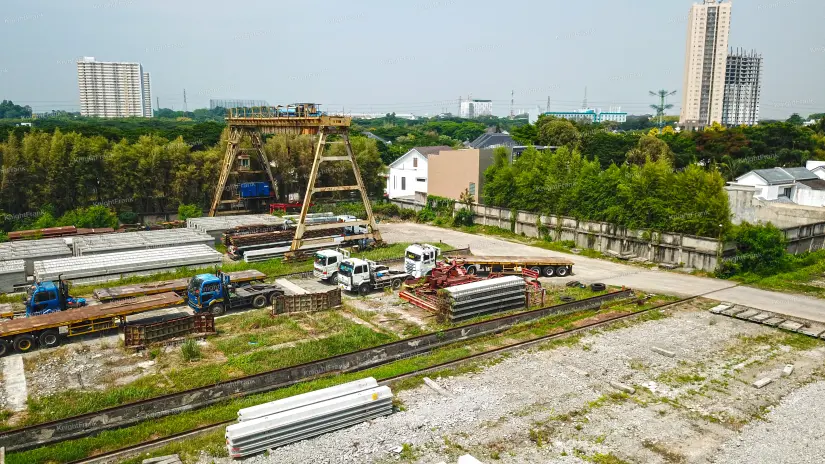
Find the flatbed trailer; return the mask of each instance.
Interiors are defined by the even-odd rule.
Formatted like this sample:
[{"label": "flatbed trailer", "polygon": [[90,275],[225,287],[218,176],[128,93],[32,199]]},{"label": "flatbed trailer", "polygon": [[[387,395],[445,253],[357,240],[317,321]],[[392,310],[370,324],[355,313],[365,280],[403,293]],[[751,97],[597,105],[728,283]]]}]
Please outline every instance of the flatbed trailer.
[{"label": "flatbed trailer", "polygon": [[462,264],[469,274],[484,273],[521,274],[523,269],[527,269],[537,272],[546,277],[558,276],[563,277],[572,273],[573,262],[565,259],[557,258],[530,257],[522,256],[469,256],[460,255],[449,257],[455,260],[457,264]]},{"label": "flatbed trailer", "polygon": [[[127,285],[115,287],[95,289],[93,293],[98,300],[102,302],[145,295],[149,295],[170,292],[174,292],[184,296],[191,279],[189,278],[178,279],[151,283]],[[233,283],[246,283],[258,281],[262,281],[267,276],[263,273],[255,269],[227,273]]]},{"label": "flatbed trailer", "polygon": [[172,291],[158,294],[137,297],[124,300],[88,306],[27,318],[23,318],[0,322],[0,356],[7,354],[13,347],[16,352],[27,352],[33,350],[36,340],[42,347],[53,347],[59,345],[61,332],[65,331],[66,336],[77,336],[110,329],[124,323],[126,316],[139,313],[183,304],[185,299]]}]

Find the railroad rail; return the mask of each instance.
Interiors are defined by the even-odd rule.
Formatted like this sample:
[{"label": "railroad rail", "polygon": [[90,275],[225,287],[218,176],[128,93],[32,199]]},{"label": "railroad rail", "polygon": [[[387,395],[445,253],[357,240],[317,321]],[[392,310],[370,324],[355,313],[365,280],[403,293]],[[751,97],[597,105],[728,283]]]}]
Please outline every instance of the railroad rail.
[{"label": "railroad rail", "polygon": [[[700,297],[702,295],[685,298],[672,302],[644,309],[628,314],[621,314],[615,317],[587,324],[571,329],[507,345],[416,370],[407,373],[380,379],[379,385],[389,385],[395,382],[471,362],[488,358],[496,355],[527,348],[536,345],[626,320],[631,320],[646,313],[682,304]],[[72,461],[67,464],[103,464],[152,450],[177,441],[202,435],[215,431],[236,422],[234,418],[163,437],[151,440],[119,449],[99,454],[93,457]]]},{"label": "railroad rail", "polygon": [[181,412],[202,408],[225,400],[273,390],[330,374],[353,372],[390,363],[419,354],[428,352],[448,344],[502,332],[516,325],[554,315],[563,314],[600,307],[603,303],[632,296],[632,290],[625,289],[573,302],[540,308],[452,328],[349,353],[239,378],[223,382],[126,404],[58,420],[0,432],[0,445],[11,451],[23,450],[90,435]]}]

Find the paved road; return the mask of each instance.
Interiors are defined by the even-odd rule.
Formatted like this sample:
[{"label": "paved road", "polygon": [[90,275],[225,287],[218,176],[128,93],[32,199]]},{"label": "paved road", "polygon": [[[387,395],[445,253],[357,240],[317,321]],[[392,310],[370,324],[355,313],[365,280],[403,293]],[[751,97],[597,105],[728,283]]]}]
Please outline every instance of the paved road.
[{"label": "paved road", "polygon": [[384,239],[390,242],[424,242],[437,244],[440,240],[455,247],[470,247],[475,254],[557,257],[569,259],[575,263],[573,277],[551,279],[551,281],[565,282],[574,279],[586,282],[602,282],[613,285],[623,285],[648,292],[668,294],[685,297],[701,295],[713,299],[825,323],[825,301],[813,297],[762,290],[740,285],[726,280],[698,277],[672,271],[654,270],[576,255],[546,250],[487,236],[481,236],[413,223],[381,224],[381,232]]}]

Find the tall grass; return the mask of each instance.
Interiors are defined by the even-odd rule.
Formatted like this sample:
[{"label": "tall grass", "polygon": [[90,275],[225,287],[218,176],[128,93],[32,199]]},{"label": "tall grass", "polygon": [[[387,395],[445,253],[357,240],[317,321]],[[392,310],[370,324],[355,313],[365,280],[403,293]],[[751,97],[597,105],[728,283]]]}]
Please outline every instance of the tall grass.
[{"label": "tall grass", "polygon": [[181,354],[183,359],[188,362],[189,362],[201,359],[201,350],[197,342],[193,339],[187,339],[181,346]]}]

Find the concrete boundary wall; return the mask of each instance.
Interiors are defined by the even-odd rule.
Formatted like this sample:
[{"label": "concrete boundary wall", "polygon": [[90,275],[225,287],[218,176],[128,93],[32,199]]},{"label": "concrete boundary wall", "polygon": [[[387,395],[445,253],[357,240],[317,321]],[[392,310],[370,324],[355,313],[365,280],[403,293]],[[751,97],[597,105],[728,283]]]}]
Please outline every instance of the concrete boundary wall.
[{"label": "concrete boundary wall", "polygon": [[633,291],[627,289],[569,303],[546,307],[436,332],[354,352],[240,378],[216,384],[162,396],[50,422],[0,432],[0,445],[11,451],[23,450],[94,434],[105,430],[123,427],[144,421],[205,407],[232,398],[270,391],[328,374],[352,372],[374,367],[428,352],[445,345],[503,331],[516,325],[549,316],[597,308],[606,302],[631,297]]}]

